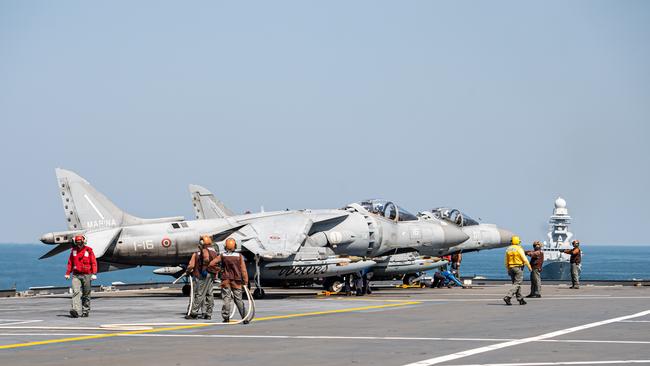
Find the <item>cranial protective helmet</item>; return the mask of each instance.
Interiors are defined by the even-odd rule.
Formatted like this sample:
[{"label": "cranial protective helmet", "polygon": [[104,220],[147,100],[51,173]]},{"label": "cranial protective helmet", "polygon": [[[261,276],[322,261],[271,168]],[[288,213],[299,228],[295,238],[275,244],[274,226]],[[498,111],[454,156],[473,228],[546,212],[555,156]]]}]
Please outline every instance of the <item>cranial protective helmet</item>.
[{"label": "cranial protective helmet", "polygon": [[80,246],[85,244],[86,243],[86,239],[85,236],[81,235],[76,235],[73,240],[74,244],[75,245]]},{"label": "cranial protective helmet", "polygon": [[234,251],[236,247],[236,240],[233,238],[228,238],[225,242],[225,246],[226,250],[230,251]]},{"label": "cranial protective helmet", "polygon": [[205,246],[209,246],[213,244],[212,239],[209,235],[202,235],[201,238],[200,242]]},{"label": "cranial protective helmet", "polygon": [[580,241],[579,240],[576,240],[572,241],[572,243],[574,246],[578,246],[580,245]]},{"label": "cranial protective helmet", "polygon": [[535,241],[533,244],[534,247],[541,247],[541,242],[539,241]]},{"label": "cranial protective helmet", "polygon": [[511,240],[511,244],[515,245],[519,245],[521,244],[521,240],[520,240],[519,236],[513,236]]}]

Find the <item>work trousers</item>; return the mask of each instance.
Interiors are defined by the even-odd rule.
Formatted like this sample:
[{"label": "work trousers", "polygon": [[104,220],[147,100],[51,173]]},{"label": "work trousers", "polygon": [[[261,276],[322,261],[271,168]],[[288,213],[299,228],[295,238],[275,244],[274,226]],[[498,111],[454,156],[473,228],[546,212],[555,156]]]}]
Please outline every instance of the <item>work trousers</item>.
[{"label": "work trousers", "polygon": [[72,309],[76,311],[80,315],[84,314],[88,314],[90,310],[91,290],[91,274],[72,274]]},{"label": "work trousers", "polygon": [[191,314],[198,315],[203,308],[203,315],[212,315],[214,303],[213,289],[213,285],[215,277],[215,274],[208,272],[205,278],[194,278],[196,288],[195,289],[193,304],[191,311]]},{"label": "work trousers", "polygon": [[246,313],[245,306],[242,299],[242,294],[243,290],[242,288],[236,289],[238,288],[223,287],[225,288],[221,288],[221,295],[223,300],[222,315],[223,319],[229,319],[232,309],[232,305],[234,301],[237,308],[242,319],[244,318]]},{"label": "work trousers", "polygon": [[505,297],[511,298],[516,296],[517,300],[521,300],[524,298],[521,294],[521,287],[523,280],[523,267],[509,267],[508,272],[512,282],[512,286]]},{"label": "work trousers", "polygon": [[531,295],[541,295],[541,270],[539,269],[534,268],[531,273],[530,276],[531,285],[530,292]]},{"label": "work trousers", "polygon": [[580,274],[581,272],[581,268],[580,264],[572,263],[571,264],[571,272],[572,286],[578,288],[580,284],[579,281]]}]

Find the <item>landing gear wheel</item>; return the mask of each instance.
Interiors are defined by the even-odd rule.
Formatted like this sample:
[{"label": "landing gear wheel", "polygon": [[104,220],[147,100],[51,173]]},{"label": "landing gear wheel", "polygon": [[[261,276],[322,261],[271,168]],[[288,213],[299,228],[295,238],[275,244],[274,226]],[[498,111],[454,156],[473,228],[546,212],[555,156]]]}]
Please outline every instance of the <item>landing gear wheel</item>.
[{"label": "landing gear wheel", "polygon": [[412,285],[414,281],[418,276],[415,274],[405,274],[403,278],[403,284],[406,285]]},{"label": "landing gear wheel", "polygon": [[329,286],[329,290],[332,292],[337,293],[341,291],[343,289],[344,285],[343,281],[338,279],[335,280],[334,279]]},{"label": "landing gear wheel", "polygon": [[261,288],[256,288],[253,293],[253,298],[256,299],[261,299],[265,297],[265,291]]},{"label": "landing gear wheel", "polygon": [[189,296],[191,291],[191,288],[189,284],[185,284],[182,288],[182,294],[185,296]]}]

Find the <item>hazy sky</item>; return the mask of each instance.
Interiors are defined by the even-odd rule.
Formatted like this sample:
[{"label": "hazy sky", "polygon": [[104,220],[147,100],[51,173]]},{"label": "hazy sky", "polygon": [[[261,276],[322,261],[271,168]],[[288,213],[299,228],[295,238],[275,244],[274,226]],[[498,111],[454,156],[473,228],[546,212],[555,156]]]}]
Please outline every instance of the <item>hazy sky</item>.
[{"label": "hazy sky", "polygon": [[235,210],[343,207],[346,203],[370,197],[386,197],[414,212],[446,204],[519,233],[525,241],[544,239],[555,196],[565,196],[574,219],[573,230],[584,243],[647,243],[650,218],[650,4],[646,1],[442,2],[421,1],[239,2],[116,1],[106,2],[0,1],[0,156],[2,167],[0,225],[0,242],[35,242],[43,232],[66,230],[53,168],[73,169],[129,213],[145,217],[192,215],[187,183],[206,186]]}]

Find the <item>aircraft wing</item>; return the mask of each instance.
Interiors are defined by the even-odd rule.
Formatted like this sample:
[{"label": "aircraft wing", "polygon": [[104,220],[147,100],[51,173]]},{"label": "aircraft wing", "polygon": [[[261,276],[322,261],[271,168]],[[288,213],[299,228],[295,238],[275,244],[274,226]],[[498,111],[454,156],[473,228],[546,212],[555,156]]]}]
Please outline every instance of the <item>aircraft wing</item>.
[{"label": "aircraft wing", "polygon": [[219,200],[214,195],[214,194],[205,188],[199,185],[190,184],[189,188],[192,198],[193,204],[197,219],[212,219],[229,217],[234,215],[234,212],[227,207]]}]

